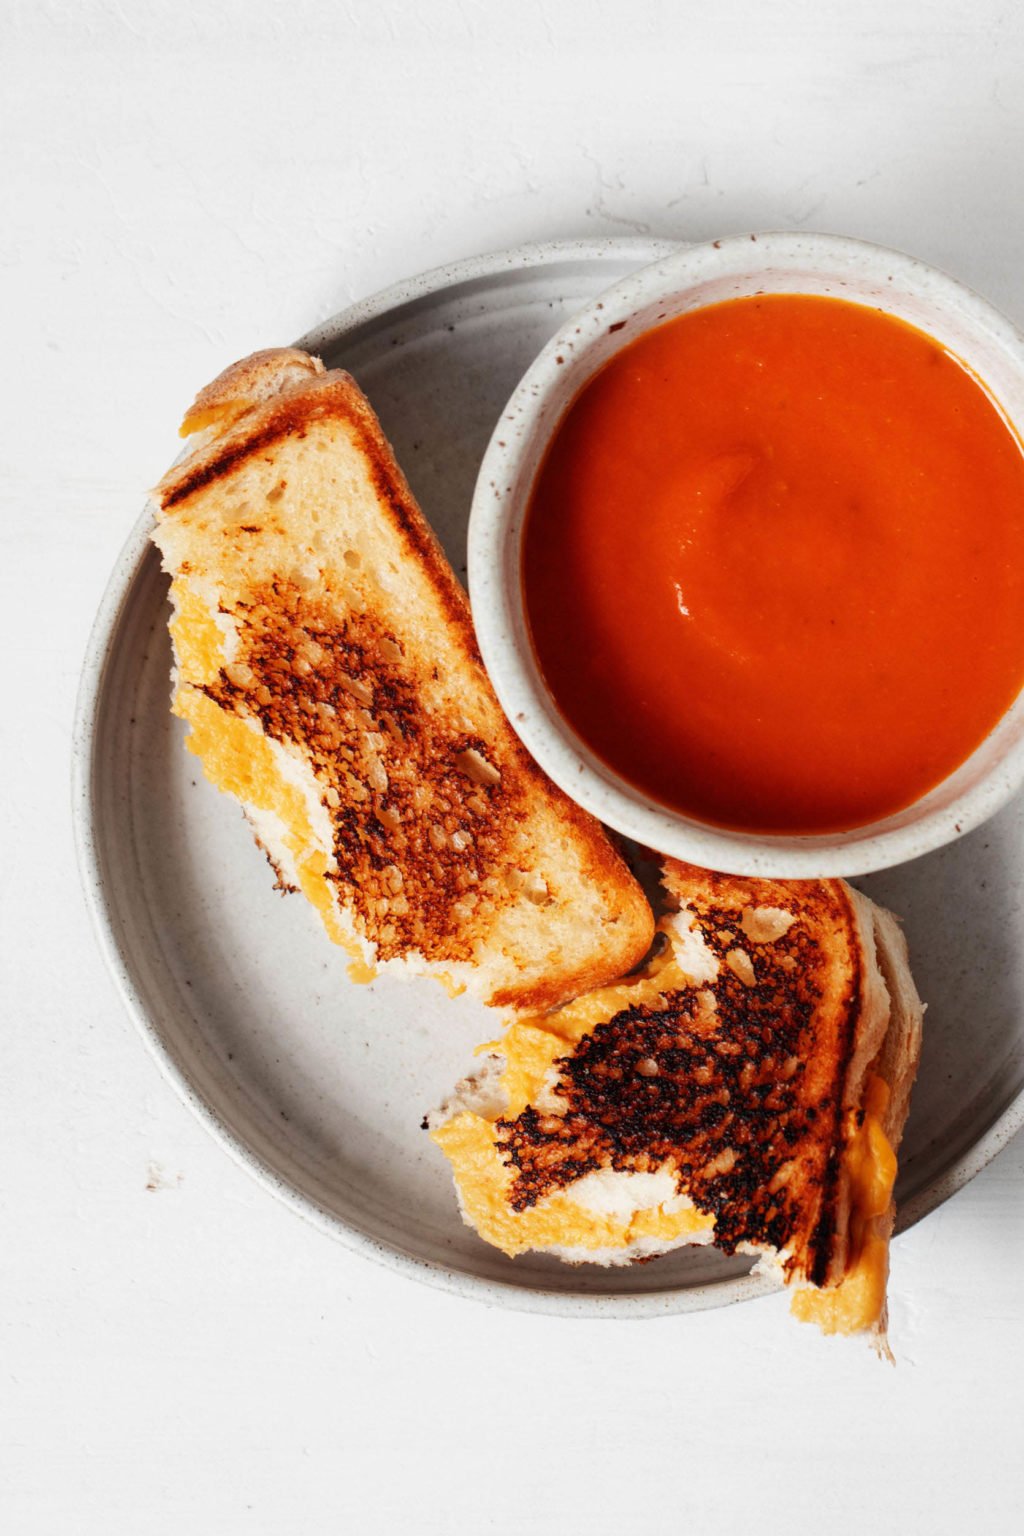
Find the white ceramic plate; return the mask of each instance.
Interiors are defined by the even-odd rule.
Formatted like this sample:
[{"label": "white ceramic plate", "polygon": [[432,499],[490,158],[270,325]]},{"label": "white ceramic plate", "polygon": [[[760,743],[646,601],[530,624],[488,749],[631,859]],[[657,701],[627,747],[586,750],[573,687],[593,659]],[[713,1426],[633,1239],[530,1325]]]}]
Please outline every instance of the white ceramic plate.
[{"label": "white ceramic plate", "polygon": [[[111,579],[86,657],[75,743],[75,811],[83,879],[101,943],[129,1010],[172,1083],[225,1147],[288,1204],[351,1247],[436,1285],[531,1310],[631,1316],[725,1304],[766,1288],[744,1261],[693,1248],[629,1270],[574,1269],[535,1255],[508,1261],[460,1224],[445,1160],[420,1129],[420,1118],[465,1071],[473,1048],[496,1030],[485,1010],[463,999],[451,1003],[436,984],[387,980],[356,987],[304,901],[279,896],[239,811],[209,786],[182,745],[183,726],[170,716],[166,589],[144,518],[135,529]],[[599,291],[666,249],[665,244],[626,240],[533,246],[426,274],[349,310],[298,343],[351,370],[369,394],[417,495],[461,576],[465,568],[465,529],[476,472],[494,423],[523,372],[561,322]],[[1024,803],[1020,798],[979,831],[934,855],[859,883],[904,916],[919,988],[929,1003],[923,1061],[900,1164],[901,1226],[920,1218],[978,1171],[1024,1120],[1024,947],[1021,943]]]}]

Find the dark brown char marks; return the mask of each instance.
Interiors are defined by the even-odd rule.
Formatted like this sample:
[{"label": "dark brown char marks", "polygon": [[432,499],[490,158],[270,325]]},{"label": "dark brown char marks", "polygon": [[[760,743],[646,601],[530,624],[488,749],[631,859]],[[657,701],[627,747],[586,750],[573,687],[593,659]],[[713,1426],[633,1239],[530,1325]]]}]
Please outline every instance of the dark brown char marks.
[{"label": "dark brown char marks", "polygon": [[729,1254],[745,1242],[795,1249],[810,1279],[822,1283],[831,1253],[832,1222],[823,1220],[837,1167],[843,1075],[859,997],[859,981],[855,974],[843,999],[838,1030],[828,1041],[816,1041],[816,1013],[822,1000],[824,957],[810,924],[798,919],[783,942],[747,946],[754,957],[757,981],[747,986],[728,966],[724,957],[740,943],[736,909],[702,909],[695,924],[720,963],[719,976],[705,988],[690,987],[669,995],[663,1008],[631,1007],[598,1026],[558,1063],[555,1088],[565,1112],[545,1114],[530,1106],[514,1120],[497,1121],[499,1147],[514,1176],[510,1201],[520,1211],[596,1169],[647,1172],[666,1166],[675,1172],[678,1190],[715,1219],[714,1242]]},{"label": "dark brown char marks", "polygon": [[508,802],[514,792],[515,767],[488,774],[488,743],[431,720],[399,642],[369,614],[349,609],[342,618],[330,592],[320,601],[281,579],[265,590],[253,592],[231,611],[239,627],[239,655],[204,692],[225,711],[258,719],[269,737],[299,746],[309,757],[331,822],[336,870],[329,873],[355,908],[361,928],[377,944],[381,961],[417,949],[429,960],[470,960],[477,928],[473,916],[512,900],[517,881],[509,847]]}]

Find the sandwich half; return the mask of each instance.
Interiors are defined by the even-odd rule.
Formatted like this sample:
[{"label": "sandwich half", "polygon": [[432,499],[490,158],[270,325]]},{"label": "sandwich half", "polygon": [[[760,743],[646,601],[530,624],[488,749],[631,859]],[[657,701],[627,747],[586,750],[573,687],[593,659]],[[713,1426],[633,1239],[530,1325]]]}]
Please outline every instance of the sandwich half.
[{"label": "sandwich half", "polygon": [[483,1064],[426,1123],[451,1162],[464,1220],[511,1257],[532,1248],[574,1263],[622,1264],[663,1254],[683,1244],[712,1243],[728,1253],[750,1253],[793,1289],[793,1312],[831,1332],[871,1332],[884,1347],[889,1239],[893,1228],[896,1157],[920,1050],[923,1009],[910,976],[905,942],[895,919],[840,880],[788,882],[723,876],[669,861],[662,877],[676,909],[659,922],[660,941],[642,970],[542,1018],[517,1018],[500,1042],[482,1048]]},{"label": "sandwich half", "polygon": [[317,910],[331,938],[351,952],[358,980],[388,965],[434,974],[455,991],[469,988],[489,1003],[542,1010],[622,974],[647,953],[654,925],[648,902],[597,823],[550,784],[525,751],[501,712],[478,655],[466,597],[406,485],[374,412],[352,379],[297,350],[256,353],[204,388],[182,425],[190,449],[155,489],[155,539],[172,580],[173,708],[190,726],[188,742],[210,781],[239,800],[284,889],[301,889]]}]

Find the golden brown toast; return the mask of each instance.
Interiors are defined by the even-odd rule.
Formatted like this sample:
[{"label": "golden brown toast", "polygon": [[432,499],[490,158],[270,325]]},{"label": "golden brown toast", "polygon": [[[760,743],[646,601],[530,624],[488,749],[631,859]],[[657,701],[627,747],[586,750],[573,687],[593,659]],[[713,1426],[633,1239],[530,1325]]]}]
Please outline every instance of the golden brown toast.
[{"label": "golden brown toast", "polygon": [[798,1288],[794,1309],[833,1330],[884,1332],[888,1241],[892,1225],[895,1158],[920,1047],[921,1006],[909,976],[905,946],[894,920],[839,880],[788,882],[722,876],[668,860],[663,879],[680,910],[661,921],[662,946],[639,974],[581,999],[544,1019],[518,1021],[489,1050],[486,1068],[431,1119],[435,1138],[452,1161],[464,1217],[487,1239],[512,1254],[534,1247],[571,1260],[621,1263],[667,1251],[683,1243],[712,1241],[727,1252],[755,1252]]},{"label": "golden brown toast", "polygon": [[624,972],[646,953],[654,929],[649,904],[599,826],[544,778],[505,720],[480,662],[465,595],[410,492],[372,409],[351,378],[298,351],[284,350],[246,358],[201,392],[182,427],[197,432],[190,452],[156,487],[156,540],[170,574],[175,668],[173,709],[190,724],[189,744],[213,782],[240,800],[284,887],[301,889],[316,907],[331,937],[354,953],[362,978],[391,963],[440,975],[454,991],[469,987],[491,1003],[544,1009]]}]

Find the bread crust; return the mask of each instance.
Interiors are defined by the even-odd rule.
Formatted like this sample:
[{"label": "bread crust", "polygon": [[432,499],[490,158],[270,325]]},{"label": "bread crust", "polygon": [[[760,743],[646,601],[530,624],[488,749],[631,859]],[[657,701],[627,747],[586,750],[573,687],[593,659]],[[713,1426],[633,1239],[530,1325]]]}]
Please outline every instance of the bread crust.
[{"label": "bread crust", "polygon": [[[906,940],[898,919],[886,909],[870,903],[878,966],[890,1000],[890,1012],[887,1030],[873,1068],[889,1087],[889,1099],[882,1120],[884,1133],[894,1153],[898,1152],[909,1112],[911,1091],[920,1061],[925,1007],[918,994],[911,974]],[[887,1341],[888,1309],[887,1303],[872,1331],[877,1351],[884,1359],[893,1360]],[[895,1225],[897,1203],[892,1199],[886,1212],[874,1222],[876,1234],[889,1245]]]},{"label": "bread crust", "polygon": [[231,365],[200,391],[182,422],[179,435],[186,437],[215,425],[221,430],[263,400],[279,395],[289,388],[299,388],[311,378],[325,372],[321,360],[296,349],[269,349],[252,354]]}]

